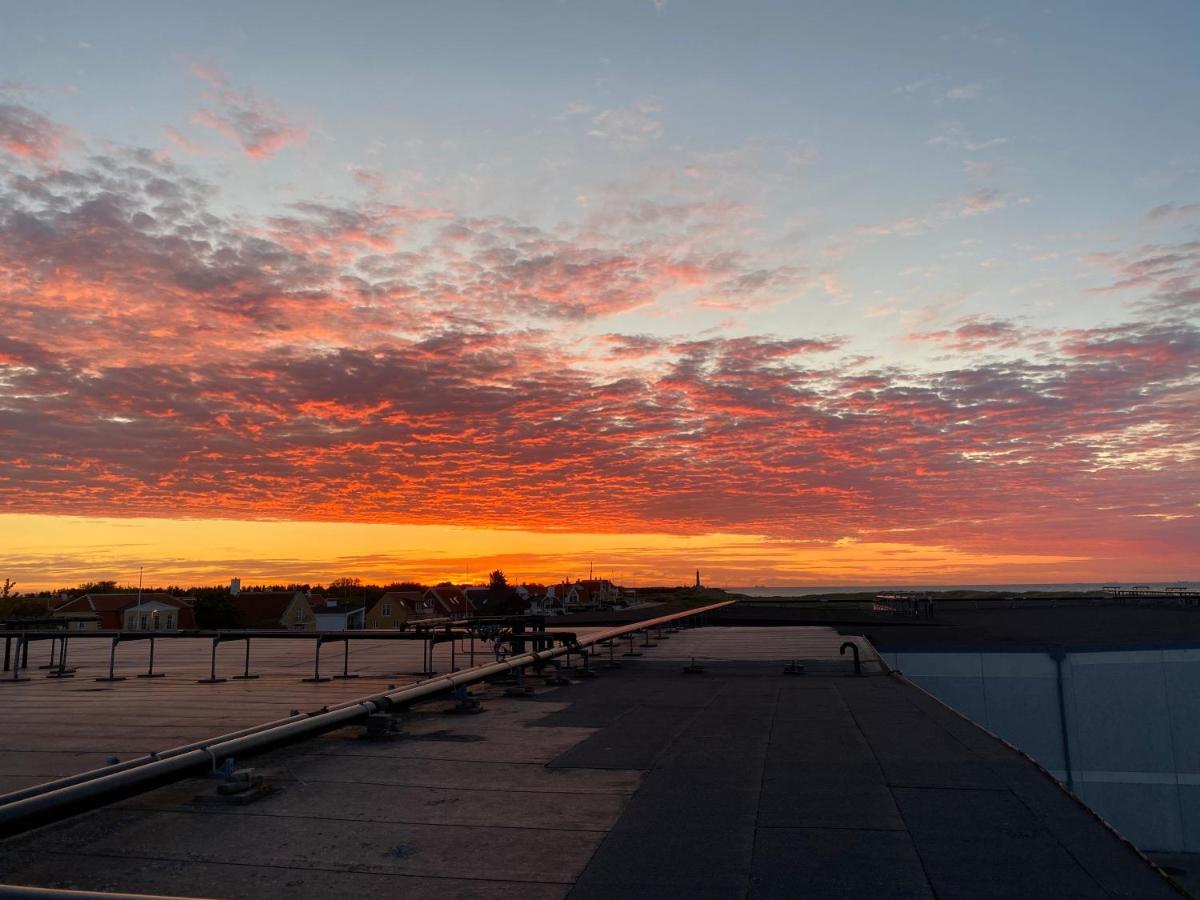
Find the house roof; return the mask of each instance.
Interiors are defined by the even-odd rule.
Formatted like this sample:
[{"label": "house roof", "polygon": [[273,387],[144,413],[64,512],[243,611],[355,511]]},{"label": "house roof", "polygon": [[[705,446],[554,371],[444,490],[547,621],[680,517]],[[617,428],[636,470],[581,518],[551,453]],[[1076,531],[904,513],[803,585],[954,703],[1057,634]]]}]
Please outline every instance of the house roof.
[{"label": "house roof", "polygon": [[312,604],[313,610],[315,614],[345,614],[364,608],[362,603],[343,599],[335,600],[331,606],[329,602],[330,598],[319,598],[318,602],[315,598]]},{"label": "house roof", "polygon": [[427,593],[432,594],[441,611],[449,615],[465,615],[470,609],[470,603],[462,590],[456,587],[446,587],[444,588],[431,588]]},{"label": "house roof", "polygon": [[406,603],[410,601],[419,601],[423,599],[425,591],[401,591],[403,592],[392,591],[382,595],[379,602],[385,601]]},{"label": "house roof", "polygon": [[280,628],[284,613],[297,595],[304,596],[302,591],[261,591],[259,592],[242,592],[235,596],[235,603],[239,611],[242,626],[252,628]]},{"label": "house roof", "polygon": [[429,613],[429,609],[425,607],[425,592],[419,591],[404,591],[402,592],[388,592],[381,596],[379,600],[368,609],[372,612],[386,602],[404,607],[413,613]]},{"label": "house roof", "polygon": [[[122,611],[128,607],[137,605],[139,598],[137,593],[121,593],[117,594],[88,594],[78,597],[54,608],[54,614]],[[157,602],[180,608],[191,608],[192,604],[185,599],[159,593],[142,593],[141,598],[142,604]]]}]

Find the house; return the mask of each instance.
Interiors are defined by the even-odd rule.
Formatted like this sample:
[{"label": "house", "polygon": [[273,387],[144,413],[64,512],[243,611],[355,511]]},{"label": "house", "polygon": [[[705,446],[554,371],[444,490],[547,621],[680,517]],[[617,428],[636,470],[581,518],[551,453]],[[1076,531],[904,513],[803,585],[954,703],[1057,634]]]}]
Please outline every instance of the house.
[{"label": "house", "polygon": [[620,593],[619,589],[608,579],[588,579],[577,581],[575,586],[578,591],[579,602],[582,607],[594,609],[612,605],[619,599]]},{"label": "house", "polygon": [[317,631],[337,631],[358,630],[364,628],[365,606],[334,598],[313,598],[311,602]]},{"label": "house", "polygon": [[95,630],[99,629],[151,631],[170,631],[196,628],[191,598],[179,598],[160,593],[143,593],[140,598],[137,593],[100,594],[89,593],[56,606],[52,613],[53,617],[66,619],[71,630]]},{"label": "house", "polygon": [[456,619],[463,619],[471,616],[471,607],[464,592],[456,587],[451,586],[447,587],[428,588],[423,596],[432,602],[435,616]]},{"label": "house", "polygon": [[315,631],[317,622],[311,605],[315,596],[302,591],[241,591],[233,600],[238,610],[240,627],[249,629],[272,630]]},{"label": "house", "polygon": [[425,593],[420,591],[385,592],[365,613],[365,627],[373,629],[402,627],[412,622],[433,618],[435,614],[433,601],[426,598]]},{"label": "house", "polygon": [[473,586],[464,588],[462,592],[468,603],[472,616],[483,616],[488,614],[488,607],[493,597],[493,592],[488,586]]},{"label": "house", "polygon": [[561,611],[561,602],[555,607],[554,591],[541,584],[522,584],[515,589],[517,596],[526,604],[525,613],[532,615],[539,615],[552,614],[557,611]]},{"label": "house", "polygon": [[580,592],[577,584],[573,585],[567,582],[548,587],[546,592],[545,603],[548,609],[564,610],[569,607],[578,607],[580,603]]}]

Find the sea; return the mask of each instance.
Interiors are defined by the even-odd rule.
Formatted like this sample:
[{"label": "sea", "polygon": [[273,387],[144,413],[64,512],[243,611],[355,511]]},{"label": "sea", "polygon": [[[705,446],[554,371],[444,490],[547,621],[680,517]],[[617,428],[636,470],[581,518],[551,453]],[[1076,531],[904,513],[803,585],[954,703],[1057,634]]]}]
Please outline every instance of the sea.
[{"label": "sea", "polygon": [[925,591],[949,591],[964,590],[1012,593],[1040,591],[1060,593],[1094,591],[1106,586],[1163,588],[1170,587],[1197,587],[1197,582],[1182,581],[1160,582],[1114,582],[1087,583],[993,584],[892,584],[883,583],[858,585],[816,586],[772,586],[724,587],[727,591],[754,597],[801,597],[822,594],[859,593],[892,590]]}]

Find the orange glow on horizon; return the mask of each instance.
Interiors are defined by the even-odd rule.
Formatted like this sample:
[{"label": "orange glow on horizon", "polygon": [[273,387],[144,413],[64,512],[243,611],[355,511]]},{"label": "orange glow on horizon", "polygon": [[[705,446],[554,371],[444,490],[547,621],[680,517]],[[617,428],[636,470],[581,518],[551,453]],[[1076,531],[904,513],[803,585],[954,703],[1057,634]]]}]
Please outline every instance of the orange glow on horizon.
[{"label": "orange glow on horizon", "polygon": [[1056,555],[979,553],[947,546],[841,539],[832,543],[778,541],[754,534],[708,533],[703,535],[558,533],[453,526],[207,519],[95,518],[0,514],[0,575],[13,578],[23,590],[65,587],[92,580],[136,581],[138,566],[145,565],[148,586],[222,584],[235,576],[245,583],[322,583],[348,575],[369,584],[404,580],[479,582],[494,568],[501,568],[515,581],[549,582],[586,576],[590,564],[598,574],[629,586],[686,584],[700,568],[705,584],[728,587],[880,584],[1045,583],[1059,581],[1101,581],[1116,574],[1139,578],[1139,573],[1098,573],[1087,558]]}]

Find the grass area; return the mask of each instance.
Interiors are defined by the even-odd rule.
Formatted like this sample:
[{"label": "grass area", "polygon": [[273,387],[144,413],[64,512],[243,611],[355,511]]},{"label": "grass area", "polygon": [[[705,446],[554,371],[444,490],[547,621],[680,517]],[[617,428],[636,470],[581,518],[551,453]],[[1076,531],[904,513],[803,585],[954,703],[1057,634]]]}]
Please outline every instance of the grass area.
[{"label": "grass area", "polygon": [[[946,601],[981,600],[1090,599],[1105,598],[1105,594],[1100,590],[1084,591],[1029,591],[1019,592],[959,589],[953,590],[924,592],[938,602]],[[864,591],[862,592],[814,594],[800,597],[792,596],[764,596],[746,597],[736,594],[727,594],[728,597],[775,603],[819,603],[826,605],[833,603],[858,604],[873,602],[880,591]]]},{"label": "grass area", "polygon": [[637,589],[636,600],[640,603],[680,603],[689,606],[703,606],[730,600],[742,599],[743,595],[730,593],[718,588],[713,588],[689,586],[685,587],[650,587]]}]

